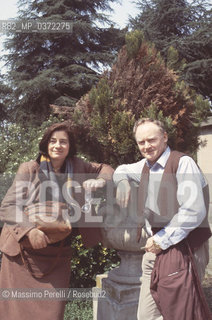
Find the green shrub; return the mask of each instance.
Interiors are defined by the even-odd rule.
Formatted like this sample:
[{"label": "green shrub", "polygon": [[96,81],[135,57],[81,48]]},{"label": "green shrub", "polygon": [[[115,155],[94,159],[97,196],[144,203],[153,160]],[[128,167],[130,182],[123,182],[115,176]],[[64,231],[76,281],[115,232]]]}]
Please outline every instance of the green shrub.
[{"label": "green shrub", "polygon": [[71,275],[70,288],[88,288],[95,287],[96,284],[95,279],[97,274],[102,274],[110,270],[115,267],[119,263],[119,259],[115,250],[104,248],[100,244],[93,248],[85,248],[81,240],[81,236],[77,236],[72,244],[73,254],[71,261]]},{"label": "green shrub", "polygon": [[64,316],[64,320],[93,320],[93,315],[92,300],[83,301],[81,300],[75,300],[68,303],[67,303]]}]

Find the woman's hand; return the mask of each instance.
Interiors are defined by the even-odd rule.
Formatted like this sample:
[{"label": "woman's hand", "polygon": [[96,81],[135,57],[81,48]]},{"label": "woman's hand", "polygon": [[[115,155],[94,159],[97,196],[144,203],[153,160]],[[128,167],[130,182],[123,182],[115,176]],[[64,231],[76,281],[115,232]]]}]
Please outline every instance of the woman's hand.
[{"label": "woman's hand", "polygon": [[100,188],[104,187],[106,183],[105,179],[101,178],[97,179],[89,179],[83,182],[83,188],[87,190],[94,191],[95,191],[99,188]]},{"label": "woman's hand", "polygon": [[26,235],[28,238],[31,245],[33,249],[41,249],[47,247],[48,243],[49,245],[49,240],[45,233],[43,231],[36,229],[38,228],[34,228],[30,230]]}]

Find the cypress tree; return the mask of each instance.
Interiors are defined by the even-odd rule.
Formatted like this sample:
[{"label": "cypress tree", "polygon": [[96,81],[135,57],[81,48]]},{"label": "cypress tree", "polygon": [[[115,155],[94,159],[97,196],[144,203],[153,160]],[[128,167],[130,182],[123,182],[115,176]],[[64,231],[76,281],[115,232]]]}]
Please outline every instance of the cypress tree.
[{"label": "cypress tree", "polygon": [[105,74],[96,86],[77,103],[74,114],[74,121],[78,126],[77,131],[85,138],[80,140],[82,152],[86,153],[93,159],[110,163],[115,167],[119,164],[137,161],[140,157],[132,132],[134,121],[141,117],[149,117],[161,120],[165,122],[167,131],[169,135],[169,144],[172,148],[180,150],[194,155],[200,143],[198,136],[201,122],[206,119],[209,113],[210,107],[208,100],[199,95],[178,77],[177,73],[167,67],[165,62],[153,44],[144,40],[144,36],[141,32],[135,31],[126,35],[126,44],[120,51],[116,62],[111,71]]}]

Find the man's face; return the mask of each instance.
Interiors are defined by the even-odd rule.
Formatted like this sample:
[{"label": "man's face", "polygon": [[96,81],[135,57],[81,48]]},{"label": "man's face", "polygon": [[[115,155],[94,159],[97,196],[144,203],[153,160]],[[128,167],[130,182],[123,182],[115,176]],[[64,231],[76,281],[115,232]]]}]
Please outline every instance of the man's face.
[{"label": "man's face", "polygon": [[167,145],[168,138],[166,132],[162,133],[161,129],[155,124],[150,122],[148,122],[141,124],[137,129],[135,134],[135,138],[138,145],[138,147],[143,157],[145,157],[152,166],[158,159],[165,150]]}]

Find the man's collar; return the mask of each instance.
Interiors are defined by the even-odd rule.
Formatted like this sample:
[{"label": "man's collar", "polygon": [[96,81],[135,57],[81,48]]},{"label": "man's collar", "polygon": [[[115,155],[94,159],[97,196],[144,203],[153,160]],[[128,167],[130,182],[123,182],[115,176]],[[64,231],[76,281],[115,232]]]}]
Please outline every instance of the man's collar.
[{"label": "man's collar", "polygon": [[165,166],[167,162],[170,155],[171,150],[170,149],[168,145],[165,150],[156,162],[152,165],[149,164],[148,160],[146,160],[146,163],[149,168],[151,168],[155,167],[159,165],[160,167],[165,168]]}]

